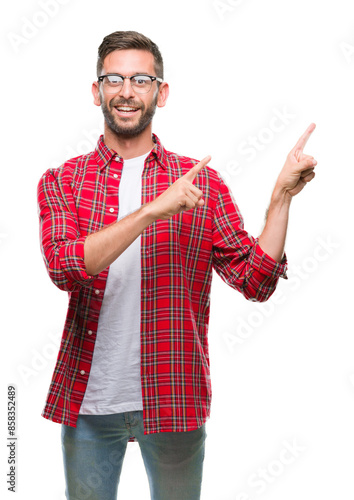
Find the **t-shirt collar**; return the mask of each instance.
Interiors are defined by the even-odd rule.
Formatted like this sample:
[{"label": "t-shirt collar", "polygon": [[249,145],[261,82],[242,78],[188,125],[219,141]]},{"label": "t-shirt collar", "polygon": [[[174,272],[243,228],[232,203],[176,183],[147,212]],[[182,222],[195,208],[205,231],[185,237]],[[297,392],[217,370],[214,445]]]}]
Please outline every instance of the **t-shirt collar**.
[{"label": "t-shirt collar", "polygon": [[[104,142],[104,138],[103,133],[99,138],[94,153],[95,158],[99,166],[100,170],[103,170],[109,163],[112,159],[117,157],[123,161],[123,160],[116,151],[108,147]],[[159,139],[155,134],[152,134],[152,139],[154,143],[154,146],[147,157],[145,161],[148,162],[156,159],[161,166],[165,169],[167,168],[166,159],[166,154],[164,148]]]}]

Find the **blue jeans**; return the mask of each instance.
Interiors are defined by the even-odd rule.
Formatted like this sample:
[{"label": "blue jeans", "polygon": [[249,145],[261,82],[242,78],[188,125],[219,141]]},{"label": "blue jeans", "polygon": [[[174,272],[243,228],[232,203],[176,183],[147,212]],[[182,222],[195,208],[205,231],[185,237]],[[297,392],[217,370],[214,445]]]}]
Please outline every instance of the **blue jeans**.
[{"label": "blue jeans", "polygon": [[66,496],[68,500],[116,500],[122,465],[128,441],[131,436],[135,436],[139,444],[148,478],[152,500],[200,500],[206,432],[205,424],[196,430],[184,432],[164,432],[144,435],[142,410],[122,413],[106,415],[79,415],[76,428],[62,424],[62,444],[66,485]]}]

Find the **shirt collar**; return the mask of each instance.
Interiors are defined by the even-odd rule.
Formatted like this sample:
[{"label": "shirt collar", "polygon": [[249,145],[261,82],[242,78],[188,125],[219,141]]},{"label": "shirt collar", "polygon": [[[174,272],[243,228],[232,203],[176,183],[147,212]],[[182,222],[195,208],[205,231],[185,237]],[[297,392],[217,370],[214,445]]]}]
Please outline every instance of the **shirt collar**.
[{"label": "shirt collar", "polygon": [[[100,135],[97,145],[94,152],[94,156],[99,166],[100,170],[104,169],[115,156],[123,160],[116,151],[108,147],[104,142],[104,136]],[[156,159],[163,169],[167,169],[167,161],[166,154],[165,150],[158,137],[154,134],[152,134],[152,139],[154,143],[154,146],[147,157],[145,161],[148,162]]]}]

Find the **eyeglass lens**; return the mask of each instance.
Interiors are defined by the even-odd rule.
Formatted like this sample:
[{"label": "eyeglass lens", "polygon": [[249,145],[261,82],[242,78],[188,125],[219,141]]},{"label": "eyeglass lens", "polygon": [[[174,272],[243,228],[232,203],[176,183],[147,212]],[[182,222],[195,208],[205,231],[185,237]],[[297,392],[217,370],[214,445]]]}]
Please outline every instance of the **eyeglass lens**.
[{"label": "eyeglass lens", "polygon": [[[150,90],[152,85],[152,81],[150,77],[145,75],[136,75],[132,77],[131,76],[130,81],[132,86],[136,92],[141,93],[146,93]],[[104,76],[103,81],[103,87],[107,93],[116,93],[123,86],[124,78],[118,75],[110,75],[108,76]]]}]

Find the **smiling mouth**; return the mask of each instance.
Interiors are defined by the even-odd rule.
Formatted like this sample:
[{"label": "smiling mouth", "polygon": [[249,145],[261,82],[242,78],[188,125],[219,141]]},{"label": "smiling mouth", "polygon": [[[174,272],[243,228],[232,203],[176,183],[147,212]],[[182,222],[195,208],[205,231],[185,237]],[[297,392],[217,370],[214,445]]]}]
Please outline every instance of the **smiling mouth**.
[{"label": "smiling mouth", "polygon": [[139,109],[140,108],[137,108],[129,106],[116,106],[115,108],[119,114],[128,115],[136,113]]}]

